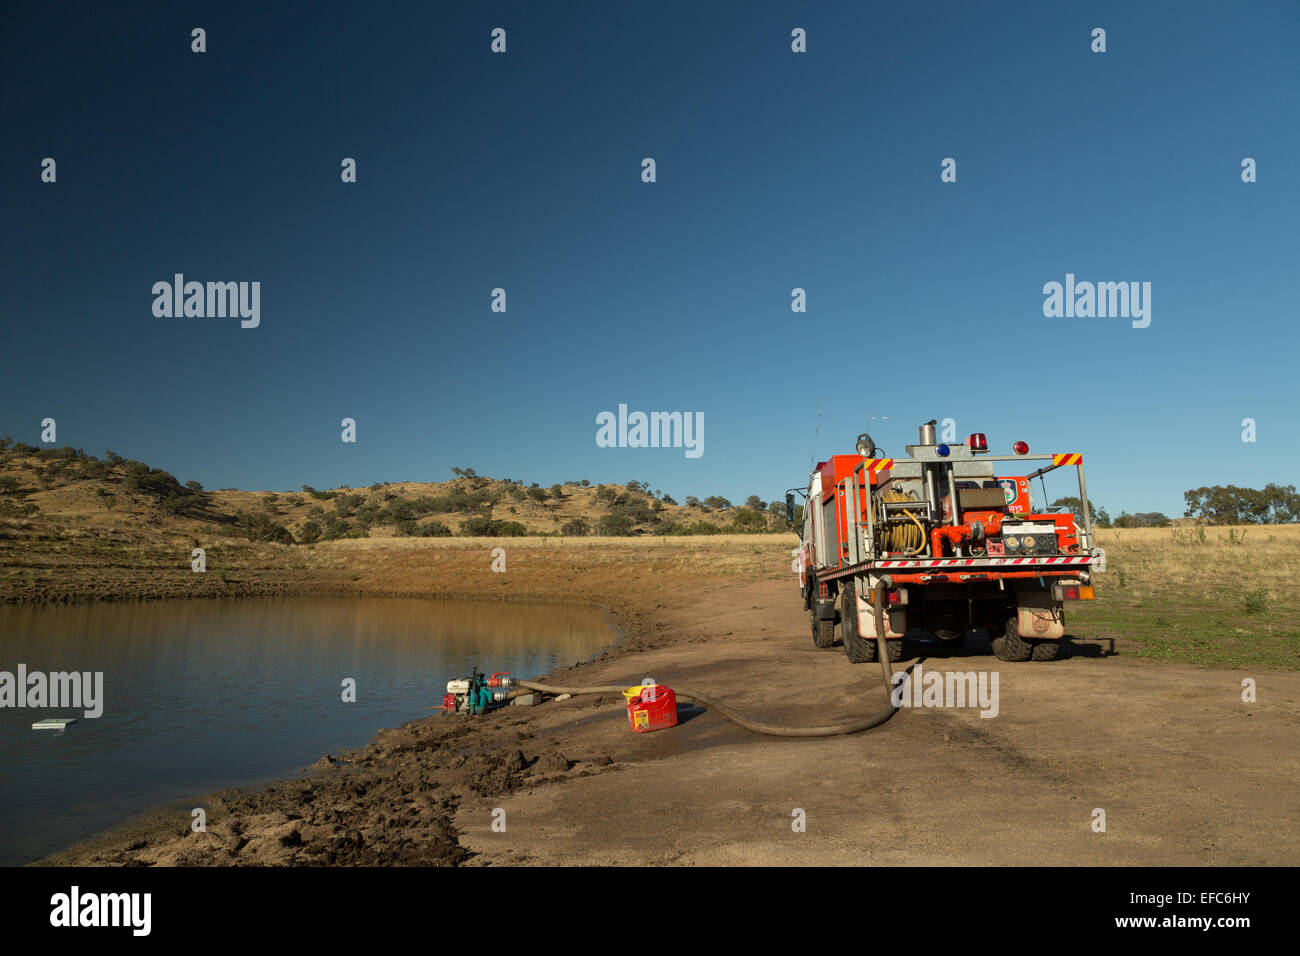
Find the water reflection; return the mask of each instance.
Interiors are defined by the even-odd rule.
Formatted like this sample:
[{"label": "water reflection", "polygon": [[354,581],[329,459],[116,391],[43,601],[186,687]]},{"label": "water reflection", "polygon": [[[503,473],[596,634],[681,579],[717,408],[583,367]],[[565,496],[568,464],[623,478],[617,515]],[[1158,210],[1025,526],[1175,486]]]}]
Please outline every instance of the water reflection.
[{"label": "water reflection", "polygon": [[[378,729],[431,713],[424,707],[439,703],[446,680],[469,673],[471,666],[529,677],[591,656],[614,639],[597,608],[379,598],[280,598],[182,601],[42,608],[0,607],[0,670],[15,672],[20,662],[33,671],[104,671],[104,714],[96,720],[81,719],[64,732],[31,730],[30,725],[43,717],[81,715],[67,708],[0,709],[0,863],[13,864],[44,855],[159,802],[296,772],[326,751],[363,745]],[[356,680],[357,703],[341,703],[342,680]]]}]

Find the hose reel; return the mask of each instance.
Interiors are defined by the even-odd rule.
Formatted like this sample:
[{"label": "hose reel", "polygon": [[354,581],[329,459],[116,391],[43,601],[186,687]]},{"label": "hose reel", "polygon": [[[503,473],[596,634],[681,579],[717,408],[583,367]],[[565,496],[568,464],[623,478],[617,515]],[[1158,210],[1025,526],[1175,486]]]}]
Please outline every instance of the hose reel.
[{"label": "hose reel", "polygon": [[[882,552],[901,552],[909,556],[920,554],[926,546],[925,528],[917,514],[912,509],[901,509],[901,515],[910,520],[906,522],[890,522],[886,520],[884,504],[894,504],[906,502],[920,502],[913,493],[896,490],[888,490],[877,495],[877,513],[876,522],[879,528],[877,538]],[[899,513],[895,508],[889,510]]]}]

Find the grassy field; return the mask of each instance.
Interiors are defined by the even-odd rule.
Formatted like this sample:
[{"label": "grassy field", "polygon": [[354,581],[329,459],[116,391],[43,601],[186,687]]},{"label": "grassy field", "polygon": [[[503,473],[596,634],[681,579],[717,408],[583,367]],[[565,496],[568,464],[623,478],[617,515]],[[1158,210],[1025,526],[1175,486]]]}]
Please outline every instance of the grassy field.
[{"label": "grassy field", "polygon": [[1106,549],[1108,572],[1096,576],[1097,600],[1093,603],[1072,605],[1069,630],[1089,636],[1109,635],[1124,640],[1123,651],[1142,657],[1234,668],[1300,669],[1300,591],[1295,584],[1300,573],[1300,525],[1277,526],[1156,528],[1103,530],[1098,534],[1098,545]]}]

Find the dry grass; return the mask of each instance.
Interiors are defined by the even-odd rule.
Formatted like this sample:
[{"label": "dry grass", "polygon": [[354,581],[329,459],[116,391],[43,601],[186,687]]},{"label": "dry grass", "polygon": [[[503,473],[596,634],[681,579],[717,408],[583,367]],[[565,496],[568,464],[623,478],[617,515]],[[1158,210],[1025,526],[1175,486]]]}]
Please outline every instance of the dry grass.
[{"label": "dry grass", "polygon": [[[0,538],[0,602],[28,602],[337,593],[491,598],[501,596],[612,602],[624,591],[655,591],[687,578],[701,583],[770,578],[789,579],[792,593],[798,599],[789,561],[794,535],[712,535],[686,538],[426,538],[344,539],[310,545],[207,542],[207,573],[195,575],[190,567],[190,542],[137,544],[90,539],[30,541]],[[493,549],[505,548],[509,574],[491,573]]]},{"label": "dry grass", "polygon": [[1081,632],[1107,633],[1133,643],[1131,652],[1144,656],[1224,666],[1300,669],[1300,591],[1295,584],[1300,573],[1300,525],[1216,527],[1183,526],[1174,528],[1102,530],[1097,545],[1106,549],[1108,572],[1096,576],[1097,601],[1072,612]]},{"label": "dry grass", "polygon": [[1138,594],[1178,592],[1202,594],[1209,589],[1235,591],[1264,589],[1274,601],[1294,594],[1300,570],[1300,525],[1279,526],[1201,527],[1102,530],[1098,535],[1098,545],[1107,551],[1109,574],[1105,576],[1106,584],[1117,584]]},{"label": "dry grass", "polygon": [[[478,572],[489,568],[495,548],[505,550],[510,582],[519,583],[521,570],[527,572],[530,586],[543,587],[548,575],[552,589],[563,590],[569,583],[585,576],[615,580],[630,588],[654,588],[687,574],[701,581],[772,578],[789,579],[793,601],[799,599],[789,554],[798,541],[794,535],[709,535],[694,537],[487,538],[417,539],[341,539],[300,549],[320,555],[322,561],[352,567],[364,573],[387,567],[426,568],[444,581],[457,575],[475,581]],[[507,576],[491,575],[488,582],[494,587]]]},{"label": "dry grass", "polygon": [[766,552],[783,549],[787,552],[799,545],[798,536],[791,534],[725,534],[692,536],[574,537],[487,537],[342,539],[318,543],[315,547],[345,552],[360,550],[473,550],[500,547],[511,549],[577,549],[588,550],[617,549],[673,551],[682,548],[706,548],[710,550]]}]

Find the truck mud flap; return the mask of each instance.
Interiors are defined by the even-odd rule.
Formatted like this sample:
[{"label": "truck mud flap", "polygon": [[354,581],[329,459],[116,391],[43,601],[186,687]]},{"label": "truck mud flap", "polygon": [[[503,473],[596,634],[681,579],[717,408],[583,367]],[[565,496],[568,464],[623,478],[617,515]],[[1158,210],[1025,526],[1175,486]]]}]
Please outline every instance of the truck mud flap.
[{"label": "truck mud flap", "polygon": [[[859,615],[859,629],[862,637],[874,639],[876,635],[876,621],[874,609],[871,603],[859,593],[857,599]],[[886,611],[886,632],[885,637],[888,639],[905,637],[907,627],[907,611],[905,607],[892,607]]]},{"label": "truck mud flap", "polygon": [[1064,634],[1064,616],[1063,609],[1059,607],[1028,607],[1020,606],[1018,610],[1018,632],[1021,637],[1048,640],[1060,639]]}]

